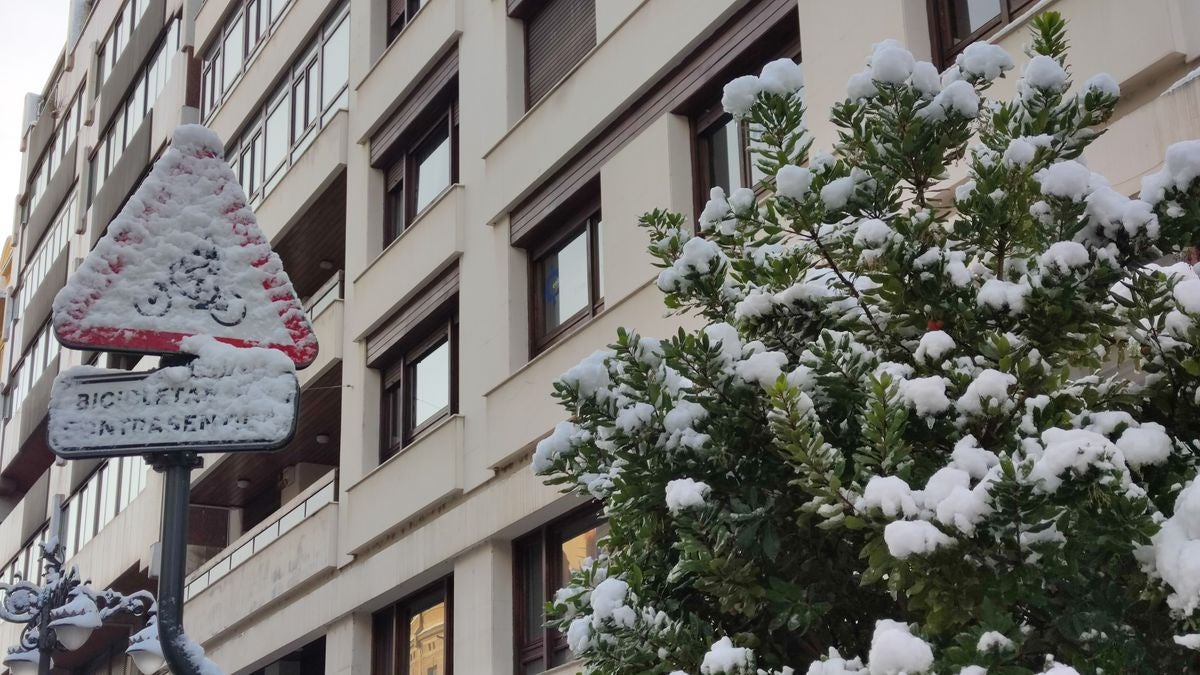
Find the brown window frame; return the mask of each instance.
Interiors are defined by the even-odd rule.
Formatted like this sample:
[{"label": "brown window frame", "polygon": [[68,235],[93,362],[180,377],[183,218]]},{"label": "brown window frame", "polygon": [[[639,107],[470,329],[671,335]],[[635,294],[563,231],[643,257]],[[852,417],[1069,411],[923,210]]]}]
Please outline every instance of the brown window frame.
[{"label": "brown window frame", "polygon": [[[599,504],[591,501],[513,541],[514,673],[524,674],[526,664],[542,658],[544,672],[571,660],[565,634],[551,626],[544,626],[537,636],[524,635],[529,617],[529,591],[525,586],[524,565],[534,544],[540,548],[542,599],[549,601],[560,586],[548,571],[562,569],[561,543],[606,523]],[[552,663],[556,654],[569,654],[562,663]]]},{"label": "brown window frame", "polygon": [[[412,343],[395,361],[382,370],[381,394],[380,463],[400,453],[432,427],[458,411],[459,351],[457,310],[444,310],[436,323],[420,334],[419,342]],[[450,358],[449,371],[449,404],[418,424],[414,424],[416,397],[414,386],[416,366],[444,342],[449,345]]]},{"label": "brown window frame", "polygon": [[1035,2],[1035,0],[998,0],[1000,7],[999,14],[986,22],[969,35],[955,42],[950,23],[951,15],[948,4],[955,0],[927,0],[927,12],[929,19],[929,27],[935,64],[940,71],[953,64],[957,55],[971,43],[984,39],[1002,26],[1010,24]]},{"label": "brown window frame", "polygon": [[[408,630],[415,607],[420,607],[422,611],[441,602],[445,604],[445,632],[443,648],[445,675],[453,675],[453,580],[452,576],[446,576],[398,601],[372,613],[372,632],[371,675],[424,675],[408,673]],[[391,633],[390,638],[392,667],[391,672],[387,671],[380,636],[386,630]],[[433,603],[424,604],[433,598]]]},{"label": "brown window frame", "polygon": [[384,247],[399,238],[411,225],[436,199],[422,209],[417,208],[417,198],[419,186],[419,158],[431,140],[437,137],[444,131],[448,136],[450,144],[450,167],[449,186],[455,185],[459,179],[459,135],[457,94],[446,103],[434,108],[432,121],[410,142],[405,143],[402,149],[385,169]]},{"label": "brown window frame", "polygon": [[[604,297],[600,287],[601,263],[599,230],[602,225],[602,214],[599,195],[595,195],[562,219],[556,218],[551,220],[564,223],[564,227],[557,228],[551,236],[545,238],[529,251],[529,265],[530,349],[531,357],[540,353],[598,315],[604,308]],[[551,331],[543,331],[546,308],[543,291],[542,266],[548,256],[559,252],[582,234],[586,236],[588,271],[588,303],[573,315],[564,319]]]}]

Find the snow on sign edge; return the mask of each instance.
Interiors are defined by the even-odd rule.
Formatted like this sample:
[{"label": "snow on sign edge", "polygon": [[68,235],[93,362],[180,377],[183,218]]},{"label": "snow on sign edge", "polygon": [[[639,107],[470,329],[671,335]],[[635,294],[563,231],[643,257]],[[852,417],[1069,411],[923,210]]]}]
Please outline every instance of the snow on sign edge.
[{"label": "snow on sign edge", "polygon": [[[65,346],[78,349],[99,349],[157,354],[181,352],[180,342],[191,335],[206,333],[200,326],[172,325],[134,327],[134,318],[145,324],[147,318],[136,316],[131,302],[128,315],[96,317],[88,312],[107,294],[131,292],[120,287],[127,262],[139,260],[139,247],[159,246],[184,230],[188,219],[212,226],[215,219],[229,225],[228,239],[247,252],[264,249],[248,264],[261,280],[262,290],[279,319],[275,336],[213,335],[218,340],[237,347],[268,347],[285,353],[299,369],[312,364],[319,350],[316,336],[278,256],[260,230],[234,172],[223,157],[223,146],[214,132],[200,125],[184,125],[175,130],[171,144],[136,190],[75,274],[71,275],[53,302],[53,323],[57,339]],[[204,198],[221,208],[207,214],[195,204]],[[198,194],[194,187],[205,183],[217,185],[210,193]],[[162,211],[177,212],[169,224],[161,215]]]}]

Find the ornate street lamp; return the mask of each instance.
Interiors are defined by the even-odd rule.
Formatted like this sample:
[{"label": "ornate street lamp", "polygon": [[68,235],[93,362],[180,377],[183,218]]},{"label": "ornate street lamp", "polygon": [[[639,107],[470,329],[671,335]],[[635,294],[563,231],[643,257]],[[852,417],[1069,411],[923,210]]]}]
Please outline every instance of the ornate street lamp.
[{"label": "ornate street lamp", "polygon": [[[19,644],[9,648],[2,662],[15,675],[48,675],[52,664],[51,654],[55,651],[71,651],[82,647],[94,631],[119,613],[147,617],[147,627],[133,636],[129,651],[139,669],[148,675],[161,668],[161,651],[157,639],[155,598],[148,591],[139,591],[126,596],[110,589],[97,593],[87,583],[81,580],[76,567],[63,572],[63,549],[54,535],[40,545],[40,555],[45,573],[45,582],[40,586],[24,579],[11,584],[0,582],[0,589],[4,594],[0,607],[0,619],[13,623],[24,623]],[[155,662],[144,655],[158,650],[159,660]],[[51,527],[52,532],[57,531],[56,522]]]}]

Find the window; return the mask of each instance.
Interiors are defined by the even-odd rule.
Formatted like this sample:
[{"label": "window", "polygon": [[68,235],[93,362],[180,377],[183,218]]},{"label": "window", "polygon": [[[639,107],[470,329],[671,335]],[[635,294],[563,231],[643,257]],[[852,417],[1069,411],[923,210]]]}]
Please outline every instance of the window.
[{"label": "window", "polygon": [[294,163],[316,136],[316,130],[329,122],[335,113],[347,105],[349,5],[345,3],[332,12],[318,33],[267,98],[267,103],[250,117],[247,127],[229,144],[226,154],[252,204],[264,198],[274,187],[286,172],[286,167]]},{"label": "window", "polygon": [[572,573],[579,570],[587,557],[595,558],[599,552],[599,542],[608,533],[608,526],[602,519],[597,505],[591,504],[516,541],[514,545],[515,629],[516,675],[534,675],[565,663],[571,658],[565,636],[554,628],[545,626],[545,605],[558,589],[566,585]]},{"label": "window", "polygon": [[408,144],[402,142],[401,147],[408,145],[409,149],[400,152],[386,171],[387,200],[385,206],[385,245],[396,239],[412,221],[446,189],[457,181],[458,130],[457,125],[457,100],[453,98],[446,107],[431,113],[439,116],[424,129],[424,134]]},{"label": "window", "polygon": [[452,647],[452,586],[450,578],[445,578],[416,594],[374,613],[372,619],[372,675],[450,675]]},{"label": "window", "polygon": [[147,62],[134,79],[124,101],[114,109],[118,111],[98,140],[89,171],[91,178],[87,195],[87,203],[90,207],[95,194],[109,175],[146,116],[153,108],[158,95],[165,84],[175,56],[179,49],[180,20],[178,16],[170,20],[163,37]]},{"label": "window", "polygon": [[[547,0],[518,18],[524,18],[525,30],[526,103],[529,108],[539,101],[580,62],[596,44],[596,0]],[[534,4],[526,1],[520,7]]]},{"label": "window", "polygon": [[129,0],[120,9],[112,28],[101,41],[97,53],[97,85],[93,91],[98,95],[103,84],[129,43],[136,25],[149,5],[148,0]]},{"label": "window", "polygon": [[145,486],[149,466],[139,457],[121,457],[108,460],[100,465],[92,474],[62,506],[67,525],[63,544],[67,558],[74,555],[97,534],[140,493]]},{"label": "window", "polygon": [[1033,0],[929,0],[929,12],[931,20],[934,53],[939,59],[938,67],[943,68],[953,63],[957,54],[968,44],[982,38],[1000,26],[1011,23]]},{"label": "window", "polygon": [[532,252],[531,261],[532,299],[532,353],[538,353],[573,328],[594,316],[603,308],[603,282],[601,252],[601,218],[597,199],[572,218],[566,219],[559,234]]},{"label": "window", "polygon": [[443,319],[417,343],[405,351],[402,357],[385,369],[383,375],[383,440],[381,461],[395,454],[432,425],[454,412],[457,406],[457,319]]},{"label": "window", "polygon": [[426,4],[429,0],[387,0],[388,6],[388,43],[392,42],[408,23],[412,21],[418,11]]},{"label": "window", "polygon": [[229,15],[225,18],[213,44],[203,53],[201,71],[201,115],[203,119],[208,119],[225,96],[232,88],[249,62],[274,29],[280,16],[292,0],[237,0]]}]

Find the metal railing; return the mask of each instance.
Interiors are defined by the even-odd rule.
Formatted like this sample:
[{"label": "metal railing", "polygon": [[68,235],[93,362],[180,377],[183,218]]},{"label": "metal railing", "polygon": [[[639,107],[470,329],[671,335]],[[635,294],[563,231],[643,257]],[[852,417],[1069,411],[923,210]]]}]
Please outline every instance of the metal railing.
[{"label": "metal railing", "polygon": [[337,470],[332,470],[261,523],[244,534],[192,574],[185,588],[185,601],[190,599],[248,560],[271,543],[312,516],[325,506],[336,501]]},{"label": "metal railing", "polygon": [[339,270],[311,296],[305,304],[305,312],[311,322],[336,300],[344,299],[344,270]]}]

